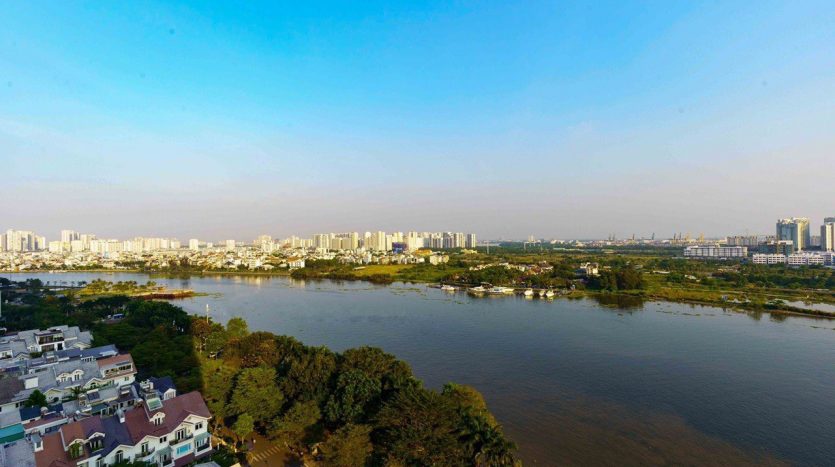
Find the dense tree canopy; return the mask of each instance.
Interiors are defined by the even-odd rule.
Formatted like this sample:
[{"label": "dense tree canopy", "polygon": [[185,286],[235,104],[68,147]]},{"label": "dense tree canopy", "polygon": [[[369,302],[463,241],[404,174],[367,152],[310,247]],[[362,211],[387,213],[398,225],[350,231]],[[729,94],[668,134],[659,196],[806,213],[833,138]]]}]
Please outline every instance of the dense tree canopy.
[{"label": "dense tree canopy", "polygon": [[[407,364],[377,348],[361,347],[337,354],[323,347],[307,347],[291,337],[254,332],[232,339],[226,339],[222,348],[204,349],[203,365],[204,393],[210,408],[218,418],[236,434],[250,427],[295,452],[303,452],[318,444],[325,465],[511,465],[515,458],[515,446],[507,440],[478,392],[468,386],[448,384],[441,393],[425,389],[413,376]],[[216,324],[200,332],[208,343],[213,335],[229,335],[229,330]]]}]

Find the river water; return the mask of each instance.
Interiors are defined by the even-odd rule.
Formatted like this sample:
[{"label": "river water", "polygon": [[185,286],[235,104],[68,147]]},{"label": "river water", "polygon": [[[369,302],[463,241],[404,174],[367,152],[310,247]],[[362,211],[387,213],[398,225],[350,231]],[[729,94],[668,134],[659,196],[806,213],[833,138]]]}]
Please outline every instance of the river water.
[{"label": "river water", "polygon": [[[378,346],[409,362],[414,372],[427,386],[437,388],[449,381],[472,385],[480,390],[510,437],[517,442],[526,465],[798,464],[803,465],[831,465],[835,460],[835,321],[731,312],[716,308],[654,302],[639,304],[602,304],[592,300],[532,300],[519,297],[477,298],[412,284],[377,286],[361,282],[296,281],[283,277],[221,275],[150,279],[173,288],[188,288],[211,295],[175,301],[189,311],[203,315],[209,303],[211,318],[224,322],[234,316],[244,316],[251,328],[294,336],[309,345],[325,345],[337,351],[361,345]],[[65,273],[21,275],[49,281],[108,280],[150,280],[144,274]]]}]

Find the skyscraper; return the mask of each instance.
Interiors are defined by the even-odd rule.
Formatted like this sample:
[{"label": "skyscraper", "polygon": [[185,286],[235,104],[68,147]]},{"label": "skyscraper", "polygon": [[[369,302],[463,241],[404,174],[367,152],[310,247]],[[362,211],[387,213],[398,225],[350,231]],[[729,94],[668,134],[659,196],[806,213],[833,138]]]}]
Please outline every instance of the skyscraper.
[{"label": "skyscraper", "polygon": [[835,251],[835,217],[826,217],[821,228],[820,245],[821,250],[828,251]]},{"label": "skyscraper", "polygon": [[79,240],[80,236],[78,232],[71,230],[62,230],[61,233],[61,242],[68,243],[72,242],[74,240]]},{"label": "skyscraper", "polygon": [[467,234],[466,244],[466,248],[470,248],[472,249],[476,248],[477,244],[477,239],[476,234]]},{"label": "skyscraper", "polygon": [[778,220],[776,227],[776,235],[778,241],[793,241],[793,251],[800,251],[809,247],[811,240],[808,218],[787,218]]}]

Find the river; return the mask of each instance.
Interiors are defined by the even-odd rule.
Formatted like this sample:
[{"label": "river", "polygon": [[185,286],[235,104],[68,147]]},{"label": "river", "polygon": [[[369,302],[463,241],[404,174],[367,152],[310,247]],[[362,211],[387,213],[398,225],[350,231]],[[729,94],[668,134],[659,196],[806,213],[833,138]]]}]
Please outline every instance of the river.
[{"label": "river", "polygon": [[[481,391],[508,435],[518,443],[525,465],[781,464],[831,465],[835,455],[835,321],[733,312],[711,307],[655,302],[628,305],[602,304],[592,300],[532,300],[519,297],[476,298],[413,284],[377,286],[362,282],[296,281],[283,277],[217,275],[150,279],[173,288],[189,288],[208,295],[175,301],[189,311],[203,315],[209,303],[211,318],[224,322],[234,316],[244,316],[251,328],[294,336],[309,345],[325,345],[337,351],[361,345],[378,346],[406,361],[427,386],[437,388],[449,381],[471,385]],[[143,274],[66,273],[13,275],[15,279],[38,277],[45,281],[150,280]]]}]

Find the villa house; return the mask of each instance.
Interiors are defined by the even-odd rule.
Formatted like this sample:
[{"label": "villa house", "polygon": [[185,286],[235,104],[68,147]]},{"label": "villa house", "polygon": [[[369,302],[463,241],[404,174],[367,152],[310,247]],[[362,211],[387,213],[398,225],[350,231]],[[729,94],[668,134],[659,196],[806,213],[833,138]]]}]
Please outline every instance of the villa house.
[{"label": "villa house", "polygon": [[135,381],[136,369],[130,354],[118,354],[96,360],[92,357],[69,360],[33,369],[28,373],[20,375],[5,375],[0,378],[0,413],[8,410],[19,409],[30,395],[37,389],[45,395],[49,403],[78,400],[78,410],[92,412],[92,404],[99,404],[118,399],[124,395],[121,387],[130,385]]},{"label": "villa house", "polygon": [[63,425],[60,429],[43,437],[35,436],[31,438],[38,467],[100,467],[124,461],[142,461],[165,467],[185,465],[212,452],[211,436],[208,430],[208,421],[212,417],[199,392],[193,392],[163,400],[159,396],[159,391],[147,391],[135,409],[125,412],[119,411],[113,416],[93,416]]},{"label": "villa house", "polygon": [[33,353],[38,354],[63,351],[74,349],[76,350],[87,349],[92,345],[92,335],[87,331],[81,331],[78,327],[62,325],[43,330],[32,330],[22,331],[15,334],[0,336],[0,371],[25,365]]}]

